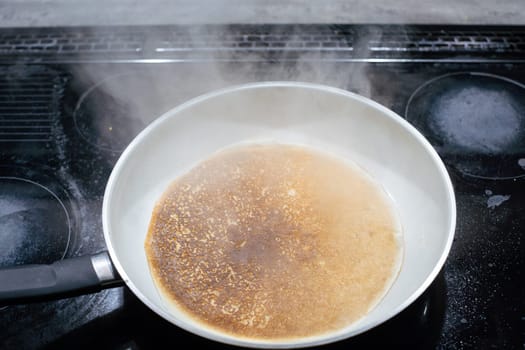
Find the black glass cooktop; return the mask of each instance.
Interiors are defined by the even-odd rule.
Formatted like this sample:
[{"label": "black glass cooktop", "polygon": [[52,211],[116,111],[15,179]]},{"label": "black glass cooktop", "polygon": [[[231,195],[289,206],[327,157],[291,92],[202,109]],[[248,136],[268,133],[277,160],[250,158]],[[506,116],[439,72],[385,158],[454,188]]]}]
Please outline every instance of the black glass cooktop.
[{"label": "black glass cooktop", "polygon": [[[105,250],[101,224],[101,208],[105,184],[117,158],[134,136],[154,119],[181,102],[208,91],[233,84],[265,80],[301,80],[340,87],[368,97],[395,111],[415,126],[427,137],[445,161],[455,186],[458,213],[456,235],[449,258],[440,274],[426,292],[398,316],[365,334],[325,347],[363,349],[373,346],[427,349],[523,349],[525,342],[524,278],[523,274],[525,218],[523,211],[525,196],[525,27],[405,26],[281,25],[277,26],[136,27],[5,29],[0,31],[0,267],[34,263],[49,263],[64,258]],[[140,349],[180,346],[214,348],[229,348],[183,332],[149,310],[124,286],[56,301],[42,300],[24,304],[0,306],[0,343],[4,349],[68,349],[73,348]]]}]

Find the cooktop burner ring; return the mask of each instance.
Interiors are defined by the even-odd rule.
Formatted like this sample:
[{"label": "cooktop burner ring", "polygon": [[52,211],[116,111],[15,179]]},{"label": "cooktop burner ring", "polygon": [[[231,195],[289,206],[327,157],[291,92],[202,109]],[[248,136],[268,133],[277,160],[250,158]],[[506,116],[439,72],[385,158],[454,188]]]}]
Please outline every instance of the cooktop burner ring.
[{"label": "cooktop burner ring", "polygon": [[37,179],[22,173],[28,169],[16,167],[2,167],[2,173],[0,177],[0,266],[7,267],[22,264],[48,264],[66,257],[72,248],[74,239],[74,222],[72,208],[68,207],[65,202],[69,200],[66,193],[58,193],[57,189],[60,189],[60,184],[50,178],[43,176]]},{"label": "cooktop burner ring", "polygon": [[515,179],[525,177],[525,85],[509,78],[493,74],[478,72],[455,72],[442,75],[429,80],[418,87],[411,95],[405,107],[405,118],[415,126],[431,143],[446,163],[465,176],[482,179],[497,180]]},{"label": "cooktop burner ring", "polygon": [[[83,140],[100,149],[112,152],[122,152],[133,138],[148,124],[141,118],[136,117],[136,111],[132,110],[133,104],[137,102],[129,96],[119,96],[119,94],[125,95],[123,91],[130,89],[130,85],[138,84],[145,79],[145,75],[142,71],[137,73],[123,73],[110,76],[103,79],[93,85],[81,95],[75,107],[73,114],[74,127]],[[115,86],[120,83],[123,88],[120,92]]]}]

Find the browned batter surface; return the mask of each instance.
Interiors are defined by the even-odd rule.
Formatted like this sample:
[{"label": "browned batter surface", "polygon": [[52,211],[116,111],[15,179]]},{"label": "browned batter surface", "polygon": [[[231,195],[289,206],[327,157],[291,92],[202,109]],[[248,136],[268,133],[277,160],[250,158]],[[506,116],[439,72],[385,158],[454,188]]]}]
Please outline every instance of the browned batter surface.
[{"label": "browned batter surface", "polygon": [[195,319],[217,329],[233,335],[252,338],[277,339],[316,335],[343,327],[363,316],[385,292],[398,270],[401,250],[398,234],[399,226],[384,192],[361,170],[334,157],[299,146],[271,144],[236,146],[216,154],[173,182],[165,192],[154,209],[145,246],[154,280],[162,293]]}]

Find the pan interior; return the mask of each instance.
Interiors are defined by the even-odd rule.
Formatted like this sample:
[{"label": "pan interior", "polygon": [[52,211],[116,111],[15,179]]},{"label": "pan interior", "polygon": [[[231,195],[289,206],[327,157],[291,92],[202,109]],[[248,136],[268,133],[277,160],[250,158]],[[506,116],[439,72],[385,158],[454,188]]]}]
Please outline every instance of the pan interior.
[{"label": "pan interior", "polygon": [[[119,160],[109,180],[104,200],[103,221],[106,238],[111,255],[119,272],[136,295],[155,311],[170,321],[185,329],[215,340],[238,345],[262,347],[284,347],[322,344],[360,333],[395,315],[422,293],[439,271],[450,248],[455,224],[455,206],[453,190],[442,162],[426,140],[403,120],[387,109],[362,97],[340,90],[317,85],[297,83],[260,83],[231,88],[197,98],[172,110],[147,127],[130,145]],[[377,307],[357,323],[336,332],[313,338],[277,343],[234,338],[208,329],[187,318],[181,313],[167,307],[158,294],[150,274],[144,249],[144,242],[154,204],[171,181],[218,150],[238,143],[267,141],[305,145],[349,159],[362,167],[380,183],[393,199],[403,227],[404,243],[404,260],[398,277],[387,294]]]}]

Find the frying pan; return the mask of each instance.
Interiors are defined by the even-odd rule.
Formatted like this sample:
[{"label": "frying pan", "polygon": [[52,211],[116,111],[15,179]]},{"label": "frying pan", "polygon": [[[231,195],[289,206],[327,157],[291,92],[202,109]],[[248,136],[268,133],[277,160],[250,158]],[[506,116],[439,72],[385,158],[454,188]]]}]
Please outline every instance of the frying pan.
[{"label": "frying pan", "polygon": [[[105,190],[102,214],[104,235],[108,250],[94,255],[62,260],[50,265],[17,266],[0,271],[0,301],[14,302],[36,296],[61,294],[72,291],[91,291],[113,285],[121,278],[139,299],[163,318],[186,330],[210,339],[239,346],[286,348],[320,345],[357,335],[389,319],[407,307],[428,287],[443,266],[452,244],[455,228],[456,213],[454,191],[444,164],[427,140],[406,121],[388,109],[364,97],[332,87],[298,82],[264,82],[232,87],[200,96],[173,109],[154,121],[135,138],[125,150],[114,167]],[[328,152],[357,163],[379,182],[393,199],[403,227],[404,258],[399,275],[380,303],[364,317],[352,325],[323,335],[278,341],[242,338],[219,332],[197,322],[176,309],[167,307],[154,285],[145,255],[144,242],[154,204],[171,181],[218,150],[238,143],[267,141],[304,145]]]}]

